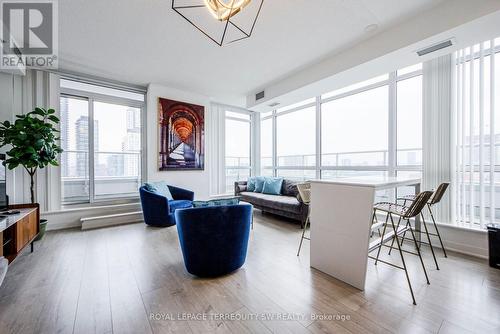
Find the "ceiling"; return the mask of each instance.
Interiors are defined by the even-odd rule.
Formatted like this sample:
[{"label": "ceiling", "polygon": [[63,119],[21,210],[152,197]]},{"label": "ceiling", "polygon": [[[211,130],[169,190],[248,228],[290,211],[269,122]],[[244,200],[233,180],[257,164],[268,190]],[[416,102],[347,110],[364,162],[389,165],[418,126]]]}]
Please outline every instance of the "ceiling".
[{"label": "ceiling", "polygon": [[[248,93],[315,63],[328,56],[344,50],[378,33],[439,4],[445,0],[265,0],[261,15],[251,38],[220,48],[171,10],[171,0],[72,0],[59,2],[59,39],[60,67],[65,70],[88,74],[139,85],[154,83],[203,94],[223,103],[244,105],[245,97]],[[376,31],[365,31],[366,27],[373,24],[379,25]]]}]

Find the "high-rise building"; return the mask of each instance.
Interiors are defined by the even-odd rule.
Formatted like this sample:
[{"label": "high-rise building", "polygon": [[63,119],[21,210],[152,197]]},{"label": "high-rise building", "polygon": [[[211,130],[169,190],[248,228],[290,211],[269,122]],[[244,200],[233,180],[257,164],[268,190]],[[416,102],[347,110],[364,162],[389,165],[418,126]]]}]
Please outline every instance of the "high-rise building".
[{"label": "high-rise building", "polygon": [[[140,115],[141,117],[140,109],[136,108],[128,108],[126,111],[126,115],[127,133],[123,139],[122,146],[122,150],[125,152],[140,152],[141,148],[141,130],[140,128],[141,124]],[[140,154],[125,154],[123,161],[124,165],[123,172],[125,176],[135,176],[140,174]]]},{"label": "high-rise building", "polygon": [[[81,116],[75,121],[76,150],[80,152],[77,153],[76,173],[78,177],[84,177],[88,176],[88,157],[89,143],[88,137],[89,131],[89,116]],[[98,151],[99,137],[99,131],[98,122],[96,119],[94,122],[94,151]]]},{"label": "high-rise building", "polygon": [[61,124],[60,128],[61,134],[61,147],[65,153],[61,154],[61,172],[63,177],[71,176],[70,173],[69,157],[67,151],[70,151],[69,138],[70,138],[69,133],[69,127],[68,98],[60,98],[60,106]]},{"label": "high-rise building", "polygon": [[123,155],[119,155],[113,154],[114,155],[109,155],[107,158],[107,163],[106,172],[108,176],[120,176],[124,175],[124,166],[125,158]]}]

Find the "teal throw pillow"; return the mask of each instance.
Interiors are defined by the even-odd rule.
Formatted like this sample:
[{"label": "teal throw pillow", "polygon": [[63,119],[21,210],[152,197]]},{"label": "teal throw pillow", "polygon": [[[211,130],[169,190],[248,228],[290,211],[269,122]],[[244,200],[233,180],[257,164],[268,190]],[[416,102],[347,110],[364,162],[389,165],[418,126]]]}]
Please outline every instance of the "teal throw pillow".
[{"label": "teal throw pillow", "polygon": [[165,197],[169,200],[173,200],[173,197],[171,193],[167,183],[164,181],[161,181],[157,182],[145,183],[145,186],[147,190],[154,192]]},{"label": "teal throw pillow", "polygon": [[256,177],[250,177],[247,182],[247,191],[252,192],[256,191],[255,190],[256,182]]},{"label": "teal throw pillow", "polygon": [[215,200],[203,201],[193,201],[193,207],[205,207],[222,206],[235,205],[239,204],[239,198],[237,197],[231,197],[233,198],[213,199]]},{"label": "teal throw pillow", "polygon": [[263,189],[264,183],[266,179],[265,177],[256,177],[255,180],[255,187],[254,192],[261,193]]},{"label": "teal throw pillow", "polygon": [[267,178],[264,183],[262,193],[267,194],[276,195],[280,195],[281,193],[281,189],[283,181],[283,178]]}]

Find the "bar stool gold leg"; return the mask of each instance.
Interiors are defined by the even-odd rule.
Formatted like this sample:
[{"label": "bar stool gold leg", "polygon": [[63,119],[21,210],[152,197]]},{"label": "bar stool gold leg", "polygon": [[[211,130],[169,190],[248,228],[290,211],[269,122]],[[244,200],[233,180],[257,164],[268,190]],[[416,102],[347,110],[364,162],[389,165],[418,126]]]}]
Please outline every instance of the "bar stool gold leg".
[{"label": "bar stool gold leg", "polygon": [[378,248],[377,253],[375,264],[376,265],[377,265],[380,253],[383,243],[385,233],[387,225],[388,225],[388,221],[390,213],[388,213],[386,217],[386,218],[383,230],[382,232],[380,244]]},{"label": "bar stool gold leg", "polygon": [[415,237],[415,235],[412,228],[410,223],[408,219],[409,230],[412,236],[413,242],[414,240],[415,245],[420,261],[426,278],[427,284],[431,284],[430,283],[426,270],[423,260],[421,255],[420,248],[418,245],[418,243]]},{"label": "bar stool gold leg", "polygon": [[[391,251],[392,252],[395,239],[396,238],[393,238],[391,244],[390,249],[388,253],[388,255],[391,255]],[[398,231],[400,226],[401,220],[402,219],[400,216],[398,222],[397,227]]]},{"label": "bar stool gold leg", "polygon": [[308,239],[305,237],[305,233],[307,229],[308,225],[310,225],[310,222],[309,215],[306,219],[305,225],[303,230],[299,246],[297,254],[297,256],[299,256],[301,249],[302,244],[304,239]]},{"label": "bar stool gold leg", "polygon": [[442,249],[444,254],[445,258],[447,258],[447,255],[446,250],[442,241],[439,230],[436,223],[433,213],[431,209],[431,205],[429,204],[427,204],[428,209],[432,219],[434,227],[440,243]]},{"label": "bar stool gold leg", "polygon": [[391,221],[392,226],[394,230],[394,236],[396,240],[396,243],[398,251],[399,251],[405,273],[412,298],[414,306],[415,305],[417,305],[409,276],[404,258],[402,250],[400,245],[398,236],[397,235],[397,231],[391,214],[389,212],[389,214]]},{"label": "bar stool gold leg", "polygon": [[440,270],[439,267],[435,254],[432,244],[431,239],[427,226],[426,222],[424,218],[423,214],[421,215],[422,221],[422,225],[424,226],[425,234],[426,234],[429,245],[436,267],[437,270]]}]

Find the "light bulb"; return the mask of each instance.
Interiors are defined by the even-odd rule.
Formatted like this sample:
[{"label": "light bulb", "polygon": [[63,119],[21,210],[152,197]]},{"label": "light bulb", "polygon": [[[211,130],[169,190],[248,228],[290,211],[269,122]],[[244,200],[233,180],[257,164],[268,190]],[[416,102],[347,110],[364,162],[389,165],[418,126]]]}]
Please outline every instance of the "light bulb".
[{"label": "light bulb", "polygon": [[250,0],[205,0],[205,4],[209,11],[217,20],[222,21],[227,20],[232,17],[238,13],[246,6],[252,1]]}]

